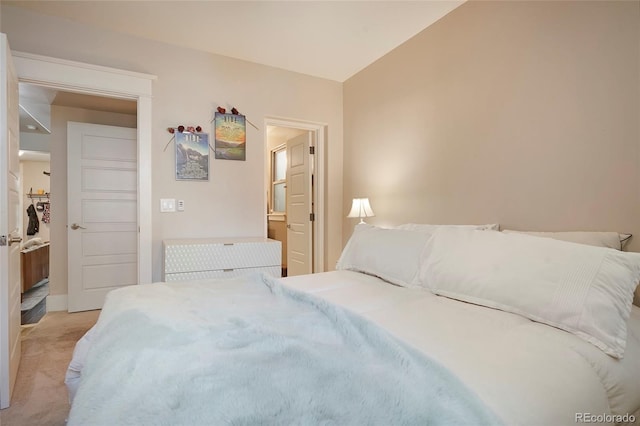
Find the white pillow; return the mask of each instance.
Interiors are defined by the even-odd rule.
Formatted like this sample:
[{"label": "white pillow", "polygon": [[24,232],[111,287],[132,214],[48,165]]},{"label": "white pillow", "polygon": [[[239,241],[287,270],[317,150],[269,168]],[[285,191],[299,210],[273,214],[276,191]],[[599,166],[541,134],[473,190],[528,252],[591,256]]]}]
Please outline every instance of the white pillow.
[{"label": "white pillow", "polygon": [[518,231],[512,230],[504,230],[501,232],[512,233],[520,233],[530,235],[555,239],[601,247],[607,247],[619,250],[622,250],[631,237],[631,234],[622,234],[615,232],[589,232],[585,231],[549,232]]},{"label": "white pillow", "polygon": [[366,224],[358,224],[344,249],[336,266],[337,270],[350,270],[373,275],[399,286],[412,287],[418,274],[422,250],[431,234],[406,230],[380,228]]},{"label": "white pillow", "polygon": [[[560,232],[539,232],[525,231],[503,230],[503,232],[521,233],[529,235],[544,237],[584,244],[596,246],[613,248],[619,250],[623,250],[630,240],[633,234],[626,234],[614,232],[592,232],[586,231],[580,232],[578,231],[574,232],[570,231]],[[633,305],[640,306],[640,285],[636,290],[633,302]]]},{"label": "white pillow", "polygon": [[499,231],[499,224],[473,225],[445,225],[423,224],[407,223],[409,224],[405,224],[397,226],[396,229],[400,229],[418,231],[432,233],[436,231],[437,229],[442,227],[455,228],[473,229],[482,230],[492,230]]},{"label": "white pillow", "polygon": [[627,326],[634,291],[640,279],[640,254],[512,233],[486,232],[464,229],[443,228],[436,231],[426,245],[419,281],[437,294],[522,315],[533,320],[568,331],[591,343],[615,358],[622,358],[626,344]]}]

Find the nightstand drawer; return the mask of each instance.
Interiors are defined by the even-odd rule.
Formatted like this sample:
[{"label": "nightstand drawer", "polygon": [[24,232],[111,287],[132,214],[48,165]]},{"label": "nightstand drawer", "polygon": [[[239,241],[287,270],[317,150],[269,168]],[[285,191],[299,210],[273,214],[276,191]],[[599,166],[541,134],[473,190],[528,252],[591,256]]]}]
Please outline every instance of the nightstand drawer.
[{"label": "nightstand drawer", "polygon": [[[163,273],[165,281],[173,280],[202,279],[229,276],[229,272],[259,268],[277,268],[280,272],[281,265],[281,245],[279,241],[263,238],[231,238],[227,239],[196,239],[164,240]],[[176,274],[180,274],[180,278],[174,279]]]},{"label": "nightstand drawer", "polygon": [[271,267],[250,268],[230,269],[196,272],[176,273],[166,274],[165,279],[166,282],[184,281],[201,280],[223,278],[232,278],[249,274],[263,272],[276,277],[281,277],[281,266],[273,266]]}]

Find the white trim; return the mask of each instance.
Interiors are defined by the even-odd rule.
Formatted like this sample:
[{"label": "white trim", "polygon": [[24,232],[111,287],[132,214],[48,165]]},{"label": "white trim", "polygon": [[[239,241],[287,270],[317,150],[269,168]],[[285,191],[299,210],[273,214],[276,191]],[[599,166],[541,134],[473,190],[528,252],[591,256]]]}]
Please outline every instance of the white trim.
[{"label": "white trim", "polygon": [[[146,265],[143,267],[139,267],[139,284],[146,284],[152,282],[152,189],[151,181],[152,171],[152,151],[151,153],[152,128],[151,97],[139,97],[137,108],[138,144],[138,216],[139,234],[138,245],[138,265]],[[141,143],[144,139],[147,143]]]},{"label": "white trim", "polygon": [[[269,151],[267,141],[267,137],[266,126],[272,126],[283,127],[307,130],[315,133],[314,178],[314,211],[315,215],[314,228],[314,273],[325,271],[324,256],[325,244],[324,245],[325,216],[325,164],[326,142],[326,124],[286,118],[270,117],[265,117],[265,151],[267,156]],[[263,205],[267,206],[267,195],[265,190],[264,196]],[[265,236],[267,233],[267,221],[265,221],[264,228]],[[263,174],[267,180],[266,173]],[[264,166],[266,170],[266,160]]]},{"label": "white trim", "polygon": [[19,81],[81,93],[137,100],[138,148],[138,224],[140,230],[138,244],[138,284],[151,283],[152,279],[152,208],[151,202],[152,186],[151,174],[152,118],[151,107],[152,82],[156,76],[43,56],[20,52],[13,52],[14,61]]},{"label": "white trim", "polygon": [[68,295],[48,295],[46,299],[46,312],[64,311],[68,311]]},{"label": "white trim", "polygon": [[148,74],[138,73],[100,66],[20,52],[13,52],[14,63],[21,82],[31,83],[83,93],[110,95],[115,97],[130,98],[136,98],[142,96],[151,96],[152,88],[152,81],[158,77]]},{"label": "white trim", "polygon": [[130,71],[109,67],[91,64],[68,60],[29,53],[27,52],[13,51],[12,55],[14,59],[18,57],[39,61],[45,63],[51,63],[76,68],[83,68],[89,70],[116,74],[126,76],[134,77],[145,80],[156,80],[157,76],[150,74]]}]

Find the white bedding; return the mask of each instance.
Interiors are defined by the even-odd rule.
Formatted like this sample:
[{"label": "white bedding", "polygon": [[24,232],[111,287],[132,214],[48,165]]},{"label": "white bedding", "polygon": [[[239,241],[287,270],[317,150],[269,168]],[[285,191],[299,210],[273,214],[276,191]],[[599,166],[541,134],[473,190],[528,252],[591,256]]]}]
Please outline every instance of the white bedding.
[{"label": "white bedding", "polygon": [[[311,293],[360,314],[376,323],[400,339],[434,358],[453,372],[508,424],[549,425],[575,425],[578,412],[593,415],[631,415],[640,411],[640,308],[633,306],[628,325],[628,339],[624,359],[617,360],[607,355],[594,346],[567,332],[534,322],[517,315],[436,296],[425,290],[397,287],[371,276],[349,271],[336,271],[325,273],[285,278],[285,285]],[[625,419],[609,417],[612,423],[624,423]]]},{"label": "white bedding", "polygon": [[79,388],[68,419],[68,426],[154,425],[195,426],[231,424],[322,425],[496,425],[502,423],[485,404],[447,369],[360,316],[316,296],[284,286],[278,279],[264,275],[252,275],[230,280],[209,280],[127,287],[110,293],[95,329]]},{"label": "white bedding", "polygon": [[[350,271],[336,271],[324,273],[286,278],[281,281],[287,286],[310,293],[364,316],[400,339],[444,365],[477,394],[484,403],[509,425],[576,425],[576,415],[635,415],[637,424],[640,411],[640,308],[634,306],[628,324],[628,339],[624,358],[620,360],[610,357],[594,346],[567,332],[534,322],[517,315],[437,296],[424,289],[402,288],[368,275]],[[68,376],[73,382],[74,369],[81,370],[90,334],[74,354]],[[624,423],[623,418],[610,417],[603,423]]]}]

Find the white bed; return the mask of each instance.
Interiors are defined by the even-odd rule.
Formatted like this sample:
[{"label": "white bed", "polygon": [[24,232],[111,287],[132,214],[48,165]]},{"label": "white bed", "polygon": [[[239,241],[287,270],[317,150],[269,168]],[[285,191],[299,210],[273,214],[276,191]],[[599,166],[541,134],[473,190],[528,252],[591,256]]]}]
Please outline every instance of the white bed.
[{"label": "white bed", "polygon": [[575,425],[577,413],[635,415],[636,421],[640,416],[640,307],[633,306],[629,324],[629,336],[624,358],[617,360],[605,354],[597,348],[570,333],[529,320],[518,315],[437,296],[423,289],[411,289],[394,286],[375,277],[351,271],[336,271],[283,279],[286,285],[316,295],[360,314],[384,328],[395,336],[434,358],[452,371],[509,425]]},{"label": "white bed", "polygon": [[[363,263],[375,268],[384,268],[374,275],[384,276],[385,280],[367,273],[345,270],[281,279],[282,286],[316,297],[365,319],[444,367],[476,395],[485,407],[506,425],[569,425],[578,423],[621,424],[629,423],[640,424],[640,308],[631,305],[632,290],[624,302],[628,307],[625,329],[624,355],[610,356],[579,333],[572,333],[530,319],[523,315],[469,303],[434,294],[438,289],[414,285],[421,272],[406,273],[412,268],[423,269],[425,264],[422,252],[415,256],[405,254],[398,262],[398,246],[387,234],[382,251],[373,254],[371,240],[363,240],[365,248],[359,248],[352,258],[355,243],[349,243],[338,265],[339,269],[358,269],[349,264]],[[67,383],[73,397],[84,365],[99,356],[91,351],[93,330],[78,343],[67,377]],[[159,289],[177,298],[199,318],[208,318],[214,314],[202,310],[207,305],[206,296],[196,301],[193,295],[178,296],[180,283],[158,285]],[[211,303],[214,310],[233,298],[234,289],[226,283],[210,281],[190,285],[226,289],[211,291]],[[116,310],[107,304],[96,327],[102,327],[120,314],[113,311],[134,307],[138,302],[132,297],[119,302]],[[153,306],[160,305],[167,324],[185,321],[183,312],[171,313],[171,300],[159,298]],[[431,237],[422,240],[411,233],[411,242],[401,241],[413,250]],[[112,398],[108,393],[119,392],[113,384],[102,393],[94,393],[91,398]],[[90,384],[81,382],[79,394],[94,392]],[[119,353],[132,350],[113,348],[113,363],[119,362]],[[561,245],[561,250],[583,250],[578,244]],[[79,424],[75,419],[83,417],[74,412],[74,403],[69,424]],[[334,424],[358,424],[354,419],[344,418]],[[84,408],[84,419],[90,418],[91,409]],[[483,267],[491,262],[489,258],[477,263]],[[474,418],[469,418],[464,423],[475,424]],[[443,264],[442,259],[436,259],[439,267]],[[137,398],[138,405],[147,403]],[[92,384],[98,383],[94,374]],[[637,281],[637,270],[632,278]],[[517,240],[522,237],[504,237]],[[214,404],[217,396],[211,395]]]}]

